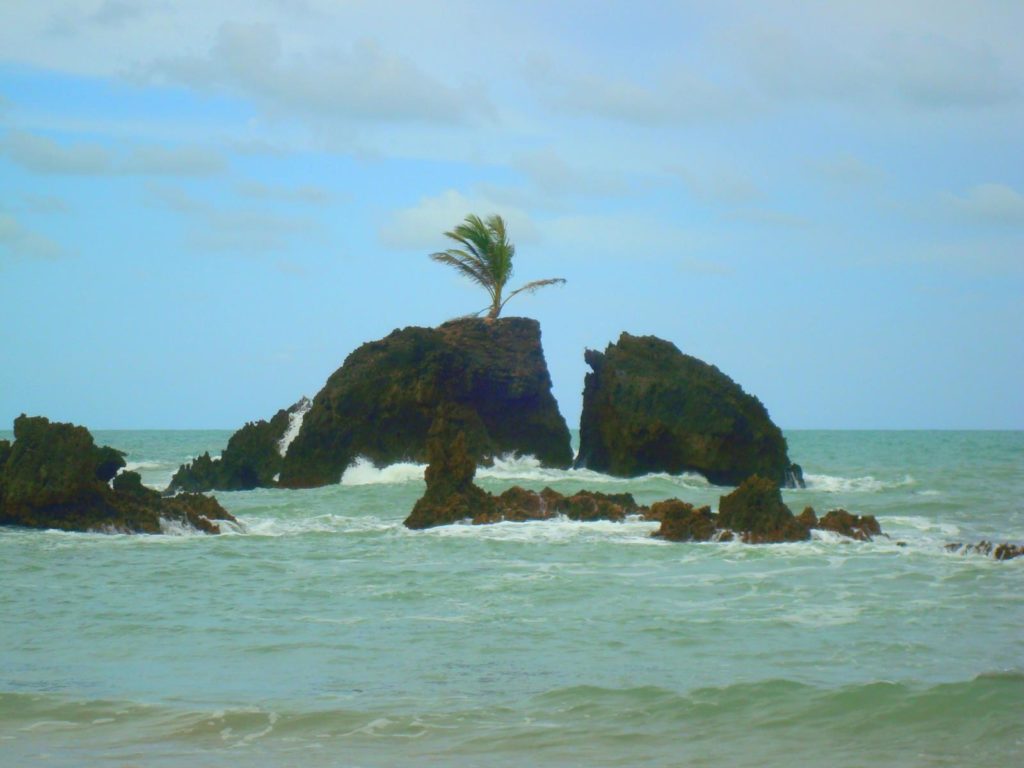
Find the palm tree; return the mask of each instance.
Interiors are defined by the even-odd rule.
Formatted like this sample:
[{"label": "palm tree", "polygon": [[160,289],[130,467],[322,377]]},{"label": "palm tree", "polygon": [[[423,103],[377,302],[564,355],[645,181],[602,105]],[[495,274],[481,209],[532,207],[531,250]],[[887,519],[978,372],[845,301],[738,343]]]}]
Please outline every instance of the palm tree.
[{"label": "palm tree", "polygon": [[488,311],[487,320],[492,321],[499,316],[505,304],[513,297],[521,293],[531,293],[545,286],[567,282],[562,278],[544,279],[530,282],[513,291],[503,298],[503,291],[513,272],[512,262],[516,247],[508,241],[505,223],[500,215],[492,215],[485,221],[475,214],[465,216],[464,222],[443,234],[463,246],[431,254],[431,259],[451,266],[468,278],[484,287],[492,299],[490,306],[479,312]]}]

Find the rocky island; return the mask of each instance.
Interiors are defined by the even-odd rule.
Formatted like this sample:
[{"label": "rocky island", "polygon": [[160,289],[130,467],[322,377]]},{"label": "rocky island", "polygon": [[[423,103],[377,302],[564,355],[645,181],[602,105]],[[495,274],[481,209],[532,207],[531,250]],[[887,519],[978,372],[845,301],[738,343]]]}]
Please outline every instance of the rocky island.
[{"label": "rocky island", "polygon": [[[542,350],[540,324],[532,319],[511,317],[492,320],[467,318],[450,321],[436,328],[412,327],[396,330],[382,340],[367,343],[352,352],[309,404],[298,403],[270,420],[248,424],[232,437],[220,460],[204,456],[177,471],[168,490],[231,490],[278,485],[291,488],[306,488],[334,484],[359,456],[381,466],[401,461],[426,462],[428,433],[436,410],[445,405],[465,436],[468,452],[477,463],[508,453],[531,454],[547,466],[567,469],[573,461],[568,427],[551,392],[551,380]],[[300,426],[282,451],[282,439],[296,421]]]},{"label": "rocky island", "polygon": [[761,402],[712,365],[685,354],[670,342],[651,336],[635,336],[625,333],[603,352],[587,350],[584,358],[593,371],[585,377],[580,433],[581,445],[575,465],[626,478],[659,471],[677,475],[687,471],[698,472],[715,485],[736,486],[754,473],[789,488],[803,486],[802,470],[788,458],[786,441]]},{"label": "rocky island", "polygon": [[87,428],[65,423],[52,423],[44,417],[29,417],[23,414],[14,421],[14,442],[0,441],[0,524],[71,531],[138,533],[159,533],[174,525],[212,534],[220,533],[220,521],[238,522],[215,499],[199,494],[182,494],[168,499],[143,486],[138,473],[122,470],[126,465],[123,452],[110,447],[97,446]]}]

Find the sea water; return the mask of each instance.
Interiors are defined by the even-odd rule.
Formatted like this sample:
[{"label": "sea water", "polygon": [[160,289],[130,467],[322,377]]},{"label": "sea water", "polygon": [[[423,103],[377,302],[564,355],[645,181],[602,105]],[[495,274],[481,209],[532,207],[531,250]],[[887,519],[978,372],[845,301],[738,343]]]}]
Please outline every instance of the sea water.
[{"label": "sea water", "polygon": [[[1019,764],[1024,744],[1024,558],[1006,562],[946,551],[947,542],[989,539],[1024,542],[1024,432],[789,432],[790,455],[804,466],[809,488],[784,492],[787,504],[876,515],[888,536],[863,544],[822,533],[799,545],[671,544],[652,539],[653,523],[549,521],[407,531],[401,523],[423,490],[423,466],[355,464],[335,486],[303,491],[269,490],[215,494],[242,524],[223,535],[124,536],[0,529],[0,766],[1003,766]],[[673,496],[714,507],[725,492],[694,475],[616,479],[592,472],[544,470],[529,458],[509,458],[478,472],[478,483],[495,492],[517,483],[534,489],[630,491],[643,503]],[[163,488],[181,461],[225,446],[229,432],[96,432],[97,442],[122,448],[146,484]]]}]

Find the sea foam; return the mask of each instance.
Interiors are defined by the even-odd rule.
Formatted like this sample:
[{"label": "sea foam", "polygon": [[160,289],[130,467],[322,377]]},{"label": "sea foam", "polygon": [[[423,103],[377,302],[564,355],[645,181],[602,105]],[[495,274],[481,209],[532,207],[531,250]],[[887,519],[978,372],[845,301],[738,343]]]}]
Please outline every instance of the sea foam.
[{"label": "sea foam", "polygon": [[293,441],[297,436],[300,430],[305,417],[312,407],[312,402],[309,398],[303,397],[299,401],[297,410],[289,414],[289,423],[284,434],[278,444],[278,450],[282,458],[286,453],[288,448]]}]

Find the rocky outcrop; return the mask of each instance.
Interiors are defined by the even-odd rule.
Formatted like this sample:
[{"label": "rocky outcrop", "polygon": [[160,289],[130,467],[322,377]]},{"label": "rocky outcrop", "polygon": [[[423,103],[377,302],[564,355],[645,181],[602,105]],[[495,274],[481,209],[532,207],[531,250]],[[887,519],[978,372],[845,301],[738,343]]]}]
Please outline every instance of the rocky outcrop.
[{"label": "rocky outcrop", "polygon": [[583,490],[568,497],[548,488],[538,492],[515,486],[496,497],[473,484],[476,465],[468,450],[465,435],[457,418],[459,411],[450,405],[440,409],[430,429],[427,443],[429,463],[425,472],[426,490],[403,524],[412,529],[421,529],[465,521],[477,524],[551,519],[560,516],[582,521],[605,520],[622,520],[628,515],[645,512],[630,494],[603,494]]},{"label": "rocky outcrop", "polygon": [[215,459],[207,452],[187,464],[181,466],[172,478],[167,490],[171,493],[179,491],[246,490],[274,485],[281,470],[289,432],[295,430],[310,406],[310,401],[305,397],[287,409],[281,409],[270,419],[247,423],[231,437],[221,457]]},{"label": "rocky outcrop", "polygon": [[449,524],[481,515],[489,515],[496,506],[494,498],[473,483],[477,466],[468,452],[464,433],[451,422],[452,409],[443,409],[435,420],[429,432],[427,443],[429,463],[425,471],[426,490],[423,496],[417,501],[411,514],[404,522],[407,528],[418,529]]},{"label": "rocky outcrop", "polygon": [[810,538],[813,529],[831,531],[852,539],[867,541],[876,535],[881,535],[881,529],[874,516],[856,516],[844,510],[832,510],[819,520],[812,508],[806,507],[798,517],[784,504],[779,487],[774,481],[754,475],[750,477],[731,493],[720,498],[718,515],[712,513],[709,507],[695,509],[692,505],[676,500],[654,503],[647,514],[648,519],[660,520],[662,526],[652,535],[672,541],[727,541],[737,537],[746,543],[759,544],[804,541]]},{"label": "rocky outcrop", "polygon": [[279,484],[288,487],[314,487],[338,482],[345,469],[360,455],[380,466],[400,461],[425,461],[428,457],[427,436],[438,407],[447,407],[448,421],[463,433],[469,456],[477,463],[505,453],[532,454],[547,466],[568,467],[572,461],[568,428],[551,393],[551,381],[542,350],[539,323],[527,318],[502,318],[492,322],[474,318],[451,321],[436,328],[408,327],[355,350],[315,397],[311,408],[284,459]]},{"label": "rocky outcrop", "polygon": [[945,546],[948,551],[964,554],[978,554],[1002,561],[1024,556],[1024,545],[1006,542],[998,544],[985,540],[983,540],[975,544],[952,543]]},{"label": "rocky outcrop", "polygon": [[428,465],[425,473],[426,489],[403,524],[412,529],[422,529],[461,522],[483,524],[551,519],[560,516],[579,521],[621,521],[632,515],[660,523],[660,528],[651,535],[671,541],[730,541],[737,536],[747,543],[772,543],[808,540],[814,527],[863,540],[881,532],[874,517],[857,517],[843,510],[832,510],[820,522],[810,506],[796,517],[783,502],[779,486],[769,479],[752,476],[731,493],[720,498],[718,515],[707,506],[697,508],[676,498],[657,502],[648,508],[638,504],[630,493],[605,494],[582,490],[568,497],[548,487],[538,492],[515,486],[495,497],[474,484],[476,465],[467,448],[467,442],[458,422],[451,417],[458,412],[449,405],[439,410],[428,435]]},{"label": "rocky outcrop", "polygon": [[843,509],[837,509],[828,512],[814,527],[833,532],[846,537],[869,542],[873,537],[881,534],[881,528],[875,516],[857,516]]},{"label": "rocky outcrop", "polygon": [[117,472],[125,466],[124,453],[109,447],[97,447],[88,429],[70,424],[49,422],[46,418],[21,415],[14,422],[15,442],[0,441],[0,524],[73,531],[160,533],[167,524],[184,526],[209,533],[220,533],[218,521],[236,521],[215,499],[197,494],[185,494],[163,499],[159,493],[143,486],[139,474],[132,472]]},{"label": "rocky outcrop", "polygon": [[602,353],[587,349],[584,358],[593,371],[585,377],[580,433],[581,443],[576,465],[627,478],[653,472],[698,472],[717,485],[736,485],[755,473],[786,487],[803,486],[800,467],[790,462],[783,433],[770,419],[763,405],[717,368],[680,352],[672,343],[651,336],[639,337],[625,333]]},{"label": "rocky outcrop", "polygon": [[707,505],[696,509],[692,504],[674,499],[654,503],[647,514],[648,519],[661,521],[660,528],[651,535],[655,537],[677,542],[696,541],[708,541],[715,537],[718,532],[715,516]]}]

